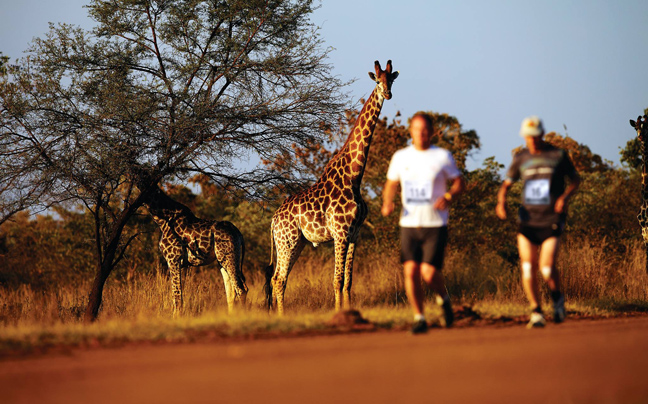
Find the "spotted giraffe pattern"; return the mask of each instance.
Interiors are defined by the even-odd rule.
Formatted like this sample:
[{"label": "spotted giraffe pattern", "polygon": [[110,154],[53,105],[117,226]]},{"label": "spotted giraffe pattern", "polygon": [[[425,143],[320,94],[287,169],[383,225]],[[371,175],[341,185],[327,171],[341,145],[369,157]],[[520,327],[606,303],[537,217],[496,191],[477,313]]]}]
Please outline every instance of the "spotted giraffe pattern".
[{"label": "spotted giraffe pattern", "polygon": [[230,314],[234,309],[235,302],[245,302],[248,289],[242,270],[242,265],[244,254],[244,242],[242,234],[233,224],[227,221],[213,221],[200,219],[194,216],[188,207],[172,199],[157,187],[151,195],[146,198],[144,202],[153,218],[160,228],[162,234],[158,245],[168,265],[170,273],[174,306],[174,315],[178,316],[183,300],[183,294],[181,276],[181,271],[191,266],[204,266],[216,261],[220,267],[221,274],[223,278],[228,308]]},{"label": "spotted giraffe pattern", "polygon": [[644,114],[643,119],[640,115],[635,123],[635,121],[630,119],[630,124],[636,131],[641,144],[642,158],[643,163],[642,172],[642,184],[641,189],[642,203],[640,211],[637,217],[642,230],[642,236],[646,252],[646,272],[648,272],[648,184],[646,178],[648,175],[648,159],[648,116]]},{"label": "spotted giraffe pattern", "polygon": [[[327,164],[323,174],[313,186],[286,199],[273,216],[271,227],[272,251],[270,264],[266,270],[265,295],[270,309],[276,299],[277,312],[281,315],[284,311],[284,296],[288,276],[306,243],[311,242],[315,246],[323,242],[334,241],[335,255],[335,269],[333,283],[335,295],[335,309],[340,310],[342,303],[345,309],[350,308],[350,291],[352,283],[352,270],[355,246],[360,227],[367,215],[367,206],[361,196],[360,186],[366,163],[373,134],[384,100],[391,98],[391,86],[399,72],[392,72],[391,59],[383,72],[378,61],[375,62],[375,73],[369,72],[369,77],[377,83],[375,88],[365,103],[349,136],[342,148]],[[276,265],[273,265],[273,257],[276,252]]]}]

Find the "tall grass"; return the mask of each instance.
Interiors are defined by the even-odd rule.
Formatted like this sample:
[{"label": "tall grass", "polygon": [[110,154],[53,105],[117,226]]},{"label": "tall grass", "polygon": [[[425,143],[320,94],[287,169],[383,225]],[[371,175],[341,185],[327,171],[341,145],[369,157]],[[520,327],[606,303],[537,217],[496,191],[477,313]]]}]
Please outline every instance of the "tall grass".
[{"label": "tall grass", "polygon": [[645,251],[642,243],[636,241],[626,245],[625,252],[619,253],[611,250],[604,240],[597,244],[569,242],[563,247],[567,252],[559,256],[559,266],[562,270],[562,280],[567,296],[575,300],[584,301],[598,300],[607,301],[648,301],[648,276],[645,270]]},{"label": "tall grass", "polygon": [[[648,277],[644,270],[644,247],[638,242],[627,246],[625,255],[608,249],[605,243],[592,244],[567,241],[562,247],[558,265],[568,302],[577,303],[599,302],[624,304],[629,302],[648,301]],[[506,261],[494,252],[457,251],[450,248],[447,253],[444,272],[448,289],[457,304],[461,302],[472,305],[485,301],[503,305],[511,303],[523,306],[526,302],[520,283],[518,265]],[[47,290],[38,290],[26,285],[12,290],[0,287],[0,326],[26,326],[81,322],[90,286],[90,278],[74,286],[61,286]],[[135,273],[121,279],[111,278],[106,284],[100,316],[101,321],[151,319],[170,319],[173,311],[169,279],[164,275],[139,275]],[[372,255],[365,252],[357,257],[353,280],[352,297],[354,306],[364,311],[376,309],[407,310],[401,265],[396,256]],[[290,274],[285,297],[287,313],[329,313],[333,308],[333,257],[325,254],[305,254],[297,263]],[[220,272],[215,268],[190,269],[184,276],[184,296],[183,317],[195,317],[207,314],[225,315],[227,306]],[[238,312],[264,312],[263,276],[260,272],[246,273],[249,290],[246,308]]]}]

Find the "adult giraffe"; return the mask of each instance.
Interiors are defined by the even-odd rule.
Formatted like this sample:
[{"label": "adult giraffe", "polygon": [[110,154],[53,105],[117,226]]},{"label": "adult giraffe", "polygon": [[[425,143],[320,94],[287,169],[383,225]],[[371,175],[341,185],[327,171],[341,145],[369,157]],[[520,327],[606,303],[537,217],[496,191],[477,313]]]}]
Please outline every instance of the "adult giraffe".
[{"label": "adult giraffe", "polygon": [[174,305],[174,316],[178,316],[183,300],[183,289],[181,279],[181,271],[191,266],[204,266],[216,261],[219,265],[224,284],[229,313],[233,312],[235,301],[245,302],[248,290],[242,270],[242,265],[244,254],[244,242],[242,234],[233,224],[227,221],[215,221],[200,219],[195,216],[188,207],[166,195],[157,185],[144,199],[144,203],[161,231],[159,247],[169,267]]},{"label": "adult giraffe", "polygon": [[[385,71],[381,69],[379,61],[375,61],[375,73],[369,72],[370,78],[376,82],[376,86],[364,105],[348,138],[342,148],[327,164],[323,174],[313,186],[286,199],[273,216],[271,227],[272,250],[270,264],[266,270],[266,281],[265,290],[268,307],[272,307],[275,298],[277,311],[281,315],[284,310],[284,294],[289,274],[307,241],[316,246],[320,243],[333,240],[335,251],[335,270],[333,283],[335,295],[335,308],[338,312],[342,306],[346,309],[350,307],[350,292],[352,281],[352,269],[355,245],[360,227],[367,215],[367,206],[361,196],[360,187],[373,134],[384,100],[392,98],[391,89],[392,83],[398,76],[399,72],[392,72],[392,62],[388,60]],[[276,265],[272,264],[276,255]]]},{"label": "adult giraffe", "polygon": [[634,120],[630,120],[630,124],[636,130],[638,138],[641,144],[642,160],[642,185],[641,187],[642,203],[640,211],[637,217],[642,230],[642,236],[646,252],[646,272],[648,272],[648,185],[646,179],[648,175],[647,159],[648,157],[648,115],[643,115],[643,121],[641,116],[638,117],[636,123]]}]

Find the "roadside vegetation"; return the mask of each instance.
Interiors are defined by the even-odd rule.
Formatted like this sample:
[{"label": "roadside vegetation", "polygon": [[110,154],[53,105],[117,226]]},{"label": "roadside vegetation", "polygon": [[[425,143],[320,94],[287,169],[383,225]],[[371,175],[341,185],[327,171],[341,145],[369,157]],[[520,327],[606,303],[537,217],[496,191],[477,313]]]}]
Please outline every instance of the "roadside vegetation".
[{"label": "roadside vegetation", "polygon": [[[61,285],[55,290],[40,290],[29,285],[22,285],[14,290],[0,289],[0,298],[3,303],[0,331],[0,357],[22,354],[101,346],[117,346],[134,342],[160,343],[268,338],[343,332],[405,330],[410,326],[411,313],[405,297],[399,263],[392,257],[377,257],[360,260],[354,279],[353,300],[361,315],[370,324],[335,322],[331,283],[333,263],[331,259],[312,254],[299,261],[291,275],[287,291],[287,315],[280,318],[264,309],[262,292],[263,279],[260,275],[248,277],[249,292],[247,304],[232,315],[227,314],[222,279],[214,267],[188,273],[185,279],[185,303],[181,317],[174,319],[171,314],[173,310],[167,277],[163,273],[151,274],[137,273],[115,278],[107,284],[100,319],[90,325],[81,321],[86,299],[86,285]],[[576,246],[569,240],[559,262],[566,288],[568,315],[573,318],[595,318],[648,312],[648,294],[645,287],[646,277],[643,266],[644,248],[638,243],[628,247],[629,254],[621,259],[606,251],[605,246],[593,247]],[[461,251],[450,250],[446,270],[449,288],[455,299],[454,306],[457,313],[457,327],[485,324],[523,324],[526,320],[527,309],[516,268],[491,255],[465,263]],[[441,312],[431,295],[425,307],[432,324],[440,322]],[[545,309],[550,310],[550,299],[545,295]]]}]

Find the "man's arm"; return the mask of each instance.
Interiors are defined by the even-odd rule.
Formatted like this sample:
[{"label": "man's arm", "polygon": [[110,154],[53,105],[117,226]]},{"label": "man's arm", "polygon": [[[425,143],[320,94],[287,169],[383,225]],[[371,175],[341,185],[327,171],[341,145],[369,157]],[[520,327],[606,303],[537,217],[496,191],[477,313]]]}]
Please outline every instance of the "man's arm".
[{"label": "man's arm", "polygon": [[513,183],[510,179],[506,179],[502,184],[498,192],[497,198],[496,213],[501,220],[505,220],[507,218],[506,201],[506,197],[509,190]]},{"label": "man's arm", "polygon": [[580,176],[576,175],[575,178],[571,179],[570,184],[566,188],[563,194],[557,198],[554,207],[554,211],[557,213],[564,213],[568,201],[571,197],[576,192],[580,185],[581,181]]},{"label": "man's arm", "polygon": [[387,180],[386,181],[383,188],[382,196],[383,202],[381,212],[383,216],[388,216],[393,212],[394,208],[394,199],[397,193],[399,186],[399,181]]}]

